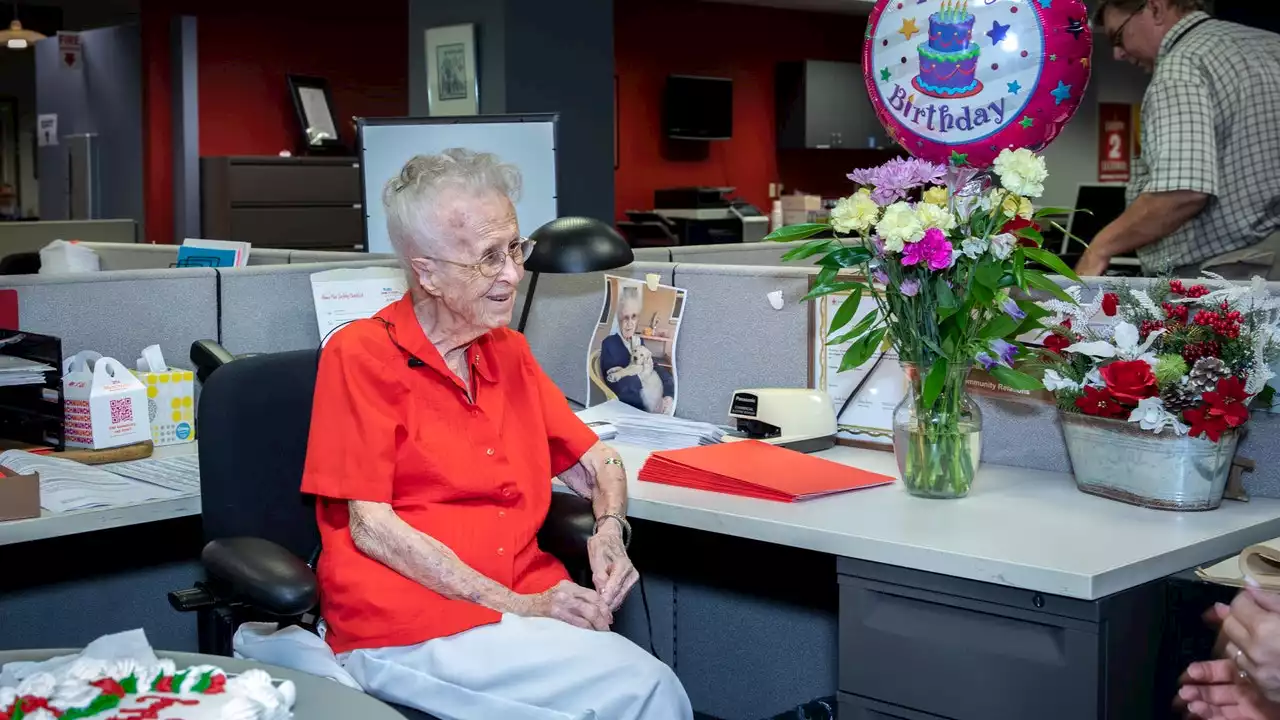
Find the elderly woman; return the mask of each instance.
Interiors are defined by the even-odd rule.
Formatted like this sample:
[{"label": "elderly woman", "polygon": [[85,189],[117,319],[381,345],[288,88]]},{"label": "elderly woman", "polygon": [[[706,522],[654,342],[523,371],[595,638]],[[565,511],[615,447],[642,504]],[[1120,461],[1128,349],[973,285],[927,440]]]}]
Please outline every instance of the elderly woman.
[{"label": "elderly woman", "polygon": [[614,331],[601,342],[600,367],[605,376],[605,383],[620,400],[633,407],[655,413],[670,414],[674,401],[674,384],[672,376],[666,369],[655,366],[648,351],[635,352],[644,347],[641,337],[636,333],[643,304],[640,285],[622,284],[619,288]]},{"label": "elderly woman", "polygon": [[[336,333],[324,349],[319,365],[303,490],[316,496],[323,551],[318,573],[328,642],[348,672],[371,694],[446,718],[665,720],[692,717],[689,701],[671,669],[609,629],[613,615],[639,577],[625,551],[626,481],[620,458],[574,415],[561,393],[540,368],[523,336],[507,328],[531,242],[520,235],[512,200],[519,190],[519,172],[491,155],[455,149],[411,159],[383,191],[389,234],[412,279],[410,292],[372,319],[353,323]],[[535,536],[548,511],[553,475],[592,502],[597,521],[588,549],[595,590],[572,584],[559,561],[539,549]]]}]

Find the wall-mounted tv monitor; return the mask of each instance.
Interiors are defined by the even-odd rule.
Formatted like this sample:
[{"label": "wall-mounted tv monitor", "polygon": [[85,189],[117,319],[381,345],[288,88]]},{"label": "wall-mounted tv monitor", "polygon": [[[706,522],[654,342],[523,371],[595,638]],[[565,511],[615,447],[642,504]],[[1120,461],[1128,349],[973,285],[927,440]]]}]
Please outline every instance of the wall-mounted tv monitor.
[{"label": "wall-mounted tv monitor", "polygon": [[668,77],[664,100],[664,123],[667,136],[673,139],[698,140],[727,140],[732,137],[733,125],[733,85],[731,79],[672,75]]}]

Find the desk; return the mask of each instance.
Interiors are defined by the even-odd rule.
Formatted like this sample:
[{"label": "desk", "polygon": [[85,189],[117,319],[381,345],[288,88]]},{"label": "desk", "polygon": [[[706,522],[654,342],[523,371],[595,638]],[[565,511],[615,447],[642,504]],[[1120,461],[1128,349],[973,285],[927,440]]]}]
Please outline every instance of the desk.
[{"label": "desk", "polygon": [[[230,673],[242,673],[251,668],[263,669],[277,679],[293,681],[297,689],[297,697],[292,716],[299,720],[345,720],[349,718],[364,720],[404,720],[404,716],[390,707],[374,698],[327,679],[279,667],[265,665],[250,661],[191,653],[156,651],[158,657],[171,659],[181,668],[207,664],[217,666]],[[42,661],[56,656],[74,654],[78,650],[28,650],[0,652],[0,665],[15,661]]]},{"label": "desk", "polygon": [[[117,507],[89,509],[55,514],[43,509],[40,517],[28,519],[0,522],[0,546],[165,520],[195,516],[201,513],[200,497],[196,494],[181,497]],[[157,448],[152,456],[158,458],[183,456],[198,453],[198,442]]]},{"label": "desk", "polygon": [[[952,502],[911,498],[898,484],[795,504],[776,503],[640,482],[635,478],[646,454],[642,449],[616,444],[628,470],[631,517],[836,555],[838,684],[841,718],[935,720],[1129,720],[1150,716],[1154,707],[1167,707],[1169,698],[1157,697],[1156,680],[1164,609],[1163,577],[1236,552],[1249,544],[1280,535],[1280,501],[1227,502],[1219,511],[1183,514],[1138,508],[1078,492],[1071,475],[983,465],[970,497]],[[895,459],[888,453],[838,447],[819,456],[896,477]]]}]

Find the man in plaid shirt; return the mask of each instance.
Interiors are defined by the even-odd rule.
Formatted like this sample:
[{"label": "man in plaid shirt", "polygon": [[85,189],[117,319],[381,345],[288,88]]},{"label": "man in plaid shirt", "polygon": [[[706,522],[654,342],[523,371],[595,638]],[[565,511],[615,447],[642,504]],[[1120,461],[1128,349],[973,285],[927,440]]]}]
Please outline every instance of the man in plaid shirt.
[{"label": "man in plaid shirt", "polygon": [[1204,0],[1103,0],[1094,19],[1110,39],[1116,56],[1154,73],[1143,102],[1142,149],[1128,193],[1130,203],[1126,212],[1097,235],[1075,269],[1079,275],[1103,275],[1113,257],[1135,250],[1147,275],[1171,271],[1181,277],[1198,277],[1202,268],[1236,280],[1256,276],[1280,280],[1280,35],[1214,19],[1203,12]]}]

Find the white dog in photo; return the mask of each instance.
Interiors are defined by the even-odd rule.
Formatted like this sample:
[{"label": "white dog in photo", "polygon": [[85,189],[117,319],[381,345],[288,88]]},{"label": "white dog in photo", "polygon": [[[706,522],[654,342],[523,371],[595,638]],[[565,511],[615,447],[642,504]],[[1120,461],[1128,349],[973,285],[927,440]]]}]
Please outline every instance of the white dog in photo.
[{"label": "white dog in photo", "polygon": [[609,371],[607,376],[608,382],[615,382],[623,377],[636,376],[641,380],[642,386],[641,398],[647,412],[654,413],[662,412],[663,398],[663,382],[655,368],[651,351],[643,345],[639,345],[631,350],[631,361],[629,365],[623,368],[614,368]]}]

